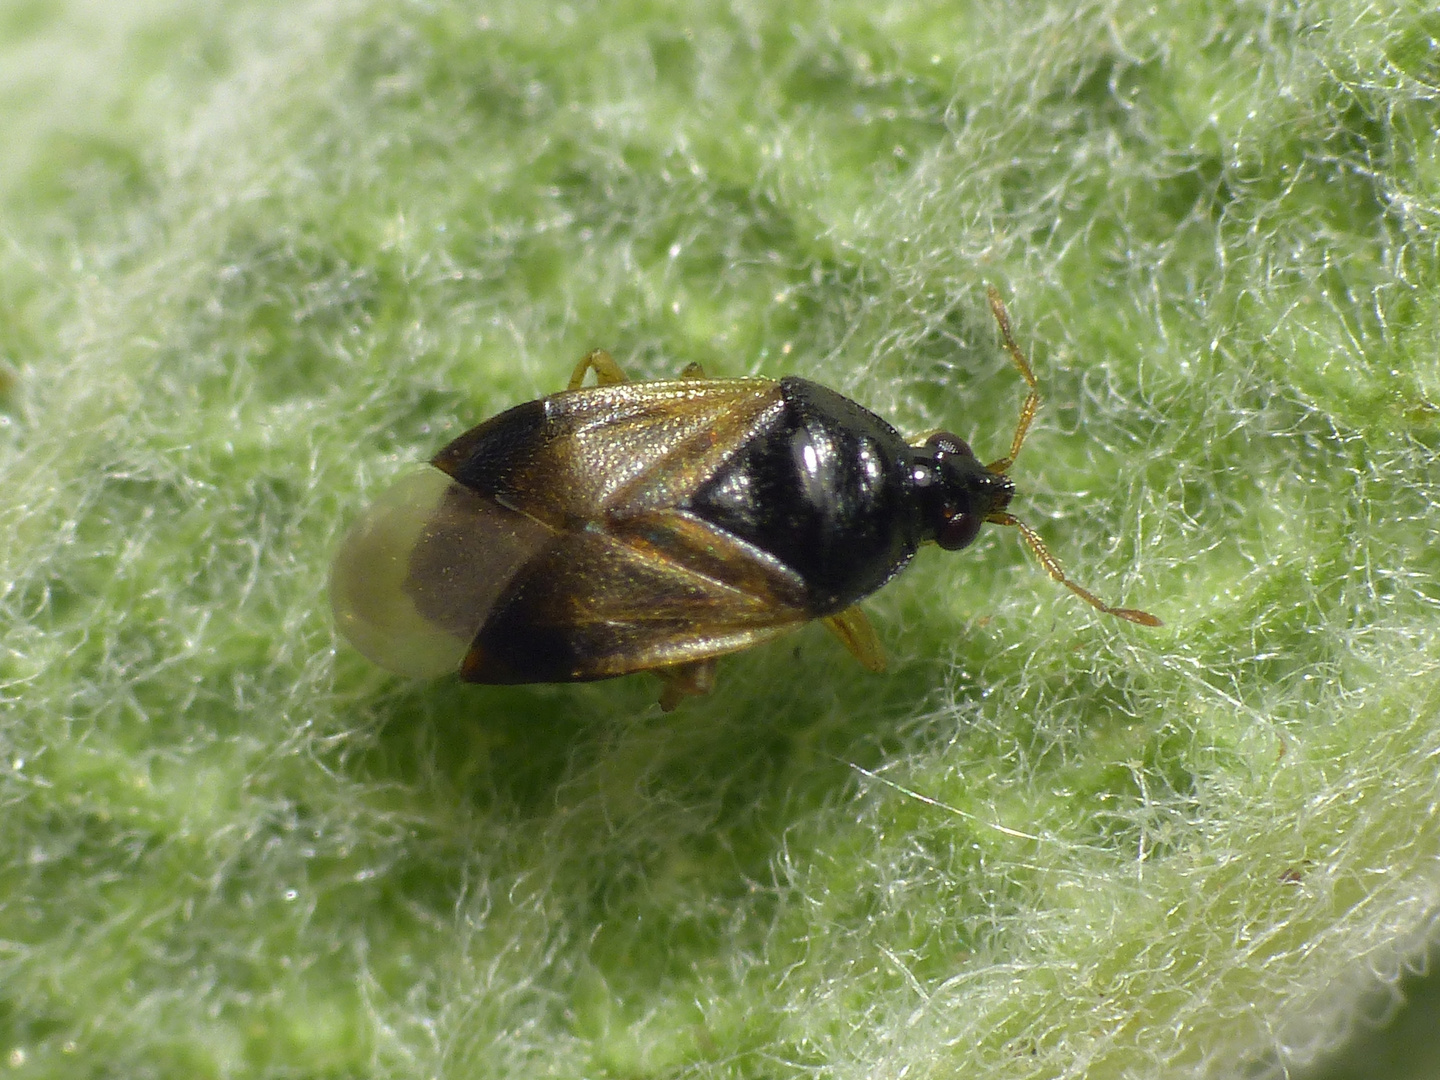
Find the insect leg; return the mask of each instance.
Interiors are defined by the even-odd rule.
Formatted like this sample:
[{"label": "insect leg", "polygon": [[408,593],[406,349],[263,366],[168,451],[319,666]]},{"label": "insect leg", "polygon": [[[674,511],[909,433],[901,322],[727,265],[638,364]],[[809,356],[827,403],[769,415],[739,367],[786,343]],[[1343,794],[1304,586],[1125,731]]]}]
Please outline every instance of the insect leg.
[{"label": "insect leg", "polygon": [[585,355],[577,364],[573,372],[568,385],[569,390],[579,389],[583,383],[586,375],[591,370],[595,370],[597,386],[605,386],[629,382],[623,371],[606,350],[597,348]]},{"label": "insect leg", "polygon": [[825,617],[821,621],[859,662],[869,670],[881,674],[886,668],[886,660],[882,644],[862,609],[857,606],[852,606],[832,616]]},{"label": "insect leg", "polygon": [[1029,393],[1022,406],[1009,455],[986,466],[989,471],[999,474],[1005,473],[1018,455],[1040,404],[1036,378],[1028,361],[1015,342],[1011,329],[1009,317],[999,293],[993,286],[987,290],[987,298],[1001,335],[1002,341],[1014,364],[1029,388]]},{"label": "insect leg", "polygon": [[715,682],[716,664],[715,657],[656,669],[656,673],[665,681],[659,700],[660,709],[664,712],[672,712],[686,696],[703,696],[712,690]]},{"label": "insect leg", "polygon": [[986,521],[1017,528],[1034,555],[1051,578],[1069,589],[1088,603],[1102,612],[1145,626],[1158,626],[1163,625],[1160,619],[1149,613],[1138,609],[1118,608],[1108,605],[1086,589],[1067,578],[1059,562],[1050,552],[1037,533],[1027,525],[1005,511],[987,515]]}]

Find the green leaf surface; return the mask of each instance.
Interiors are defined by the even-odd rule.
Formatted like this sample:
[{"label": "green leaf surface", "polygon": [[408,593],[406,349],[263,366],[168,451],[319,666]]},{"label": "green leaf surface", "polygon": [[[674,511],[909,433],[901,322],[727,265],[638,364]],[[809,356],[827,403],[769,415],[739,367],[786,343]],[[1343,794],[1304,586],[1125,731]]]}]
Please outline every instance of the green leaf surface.
[{"label": "green leaf surface", "polygon": [[[1440,471],[1440,23],[1425,4],[1080,3],[535,3],[14,0],[0,14],[0,802],[0,1060],[15,1077],[1114,1077],[1271,1075],[1315,1062],[1376,1016],[1376,993],[1421,957],[1440,899]],[[1023,392],[986,311],[985,286],[1000,288],[1046,401],[1018,465],[1016,510],[1087,588],[1165,619],[1158,631],[1109,620],[1046,580],[1011,530],[992,529],[964,554],[928,550],[866,606],[891,657],[887,675],[869,675],[817,627],[722,663],[716,693],[661,716],[650,676],[582,686],[487,688],[386,676],[336,637],[325,593],[330,555],[344,527],[387,481],[490,413],[559,388],[587,348],[606,346],[634,377],[799,373],[846,392],[907,431],[954,429],[985,458],[1005,453]],[[1372,1059],[1394,1077],[1426,1075],[1423,1041]]]}]

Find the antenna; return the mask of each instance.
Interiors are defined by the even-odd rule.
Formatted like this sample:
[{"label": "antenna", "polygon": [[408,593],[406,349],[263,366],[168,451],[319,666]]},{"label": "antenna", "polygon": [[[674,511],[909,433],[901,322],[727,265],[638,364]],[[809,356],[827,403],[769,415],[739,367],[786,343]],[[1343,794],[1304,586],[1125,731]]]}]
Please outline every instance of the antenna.
[{"label": "antenna", "polygon": [[[1022,406],[1009,455],[986,466],[987,470],[1002,476],[1015,461],[1041,403],[1036,378],[1030,364],[1014,340],[1008,313],[998,291],[992,286],[987,289],[987,298],[1007,352],[1029,388],[1029,392]],[[1067,577],[1060,563],[1033,529],[1008,512],[994,511],[985,517],[988,522],[1017,528],[1027,545],[1050,577],[1102,612],[1145,626],[1163,626],[1159,618],[1143,610],[1113,607]]]},{"label": "antenna", "polygon": [[1022,406],[1009,455],[986,466],[989,471],[1003,475],[1015,461],[1040,405],[1037,381],[1031,366],[1014,339],[1008,314],[998,291],[992,286],[987,289],[987,298],[1007,352],[1029,388],[1029,392]]}]

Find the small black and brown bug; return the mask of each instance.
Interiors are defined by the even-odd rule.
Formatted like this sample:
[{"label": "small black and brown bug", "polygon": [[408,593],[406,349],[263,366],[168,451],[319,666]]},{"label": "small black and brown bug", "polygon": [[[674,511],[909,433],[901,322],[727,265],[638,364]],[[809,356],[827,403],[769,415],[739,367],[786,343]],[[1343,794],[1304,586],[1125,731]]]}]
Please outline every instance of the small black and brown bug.
[{"label": "small black and brown bug", "polygon": [[[1016,527],[1050,576],[1103,612],[1150,627],[1160,621],[1144,611],[1112,607],[1069,579],[1034,531],[1007,512],[1016,488],[1008,475],[1040,404],[1034,373],[1016,343],[998,293],[988,296],[1005,348],[1029,387],[1007,457],[983,466],[962,439],[942,431],[908,443],[890,424],[844,396],[803,378],[708,378],[693,364],[677,379],[630,384],[608,353],[597,349],[578,362],[566,391],[509,409],[462,435],[380,497],[351,529],[336,555],[330,589],[337,624],[359,651],[388,670],[421,677],[458,670],[466,681],[497,684],[590,681],[652,669],[666,679],[662,708],[711,688],[716,659],[819,619],[872,671],[884,670],[884,651],[857,603],[894,577],[926,542],[954,551],[972,544],[984,522]],[[592,369],[598,385],[581,386]]]}]

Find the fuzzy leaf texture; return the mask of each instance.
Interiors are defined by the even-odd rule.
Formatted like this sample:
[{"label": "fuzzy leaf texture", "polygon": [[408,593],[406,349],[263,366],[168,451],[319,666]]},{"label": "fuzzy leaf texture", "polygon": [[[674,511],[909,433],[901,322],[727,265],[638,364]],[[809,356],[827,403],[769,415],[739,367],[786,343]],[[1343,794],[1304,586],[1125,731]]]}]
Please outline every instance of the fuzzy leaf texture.
[{"label": "fuzzy leaf texture", "polygon": [[[1293,1075],[1361,1029],[1382,989],[1420,960],[1440,901],[1440,481],[1439,20],[1423,3],[1046,2],[536,3],[12,0],[0,16],[0,644],[0,1057],[15,1077],[1132,1078]],[[988,322],[986,284],[1004,294],[1046,400],[1015,470],[1015,506],[1077,579],[1110,601],[1155,611],[1167,625],[1151,631],[1101,616],[1046,579],[1011,530],[994,528],[960,555],[929,550],[866,606],[892,661],[883,677],[864,672],[819,627],[721,663],[716,693],[662,717],[652,677],[573,687],[481,688],[387,676],[336,638],[324,589],[340,531],[390,479],[490,413],[558,389],[586,349],[607,346],[632,375],[801,373],[849,394],[911,433],[947,427],[992,459],[1006,452],[1023,391]]]}]

